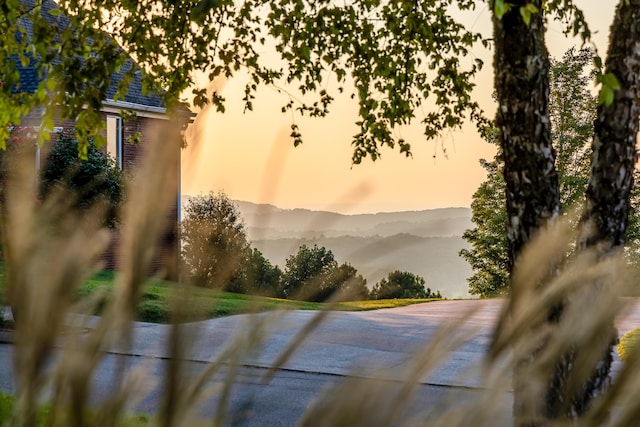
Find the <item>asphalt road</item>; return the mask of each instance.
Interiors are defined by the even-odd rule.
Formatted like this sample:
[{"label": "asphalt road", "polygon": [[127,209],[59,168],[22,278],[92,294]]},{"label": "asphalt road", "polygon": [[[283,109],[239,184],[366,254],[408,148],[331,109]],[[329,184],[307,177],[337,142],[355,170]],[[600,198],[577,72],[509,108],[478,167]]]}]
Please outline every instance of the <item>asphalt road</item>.
[{"label": "asphalt road", "polygon": [[[255,343],[253,332],[264,341],[250,352],[237,351],[225,359],[225,368],[206,382],[214,391],[225,383],[225,376],[232,372],[234,376],[232,392],[227,407],[227,424],[237,426],[293,426],[320,396],[330,397],[343,396],[334,388],[345,382],[358,381],[362,393],[376,389],[386,396],[395,396],[407,381],[418,383],[410,398],[402,400],[405,410],[398,413],[394,425],[418,417],[435,408],[444,409],[442,402],[464,402],[480,392],[483,378],[478,368],[491,336],[491,328],[503,304],[500,300],[482,301],[444,301],[369,312],[333,312],[313,330],[304,332],[306,339],[278,370],[269,382],[264,381],[265,375],[285,349],[315,316],[315,312],[295,311],[276,318],[271,314],[234,316],[189,324],[182,335],[189,338],[185,348],[183,368],[188,385],[214,360],[224,356],[224,350],[240,337]],[[110,394],[116,365],[122,362],[141,379],[129,404],[133,410],[148,413],[157,412],[163,398],[162,382],[169,365],[167,345],[168,326],[137,322],[134,327],[134,345],[130,348],[112,348],[95,374],[93,386],[93,397],[97,402]],[[15,389],[12,368],[12,344],[2,344],[0,351],[0,388],[7,390]],[[495,426],[510,424],[511,393],[506,386],[493,392],[498,398],[501,409],[495,415]],[[640,311],[637,307],[618,324],[621,334],[640,325]],[[213,395],[196,405],[199,416],[211,417],[220,398]],[[415,363],[442,355],[436,369],[423,372]],[[96,319],[88,319],[89,327]],[[233,372],[234,363],[238,366],[237,372]]]}]

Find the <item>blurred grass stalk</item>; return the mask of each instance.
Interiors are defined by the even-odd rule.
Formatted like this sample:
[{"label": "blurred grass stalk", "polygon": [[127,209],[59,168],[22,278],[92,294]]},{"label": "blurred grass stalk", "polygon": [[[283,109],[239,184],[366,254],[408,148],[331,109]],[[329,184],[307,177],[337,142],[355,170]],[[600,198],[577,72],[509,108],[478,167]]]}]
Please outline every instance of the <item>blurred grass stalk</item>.
[{"label": "blurred grass stalk", "polygon": [[[2,206],[2,232],[9,299],[16,317],[15,371],[17,378],[17,398],[11,419],[4,423],[13,426],[38,426],[39,409],[45,400],[50,403],[45,425],[112,426],[122,424],[136,381],[124,361],[117,367],[108,400],[97,403],[91,399],[91,381],[106,352],[115,347],[126,349],[132,345],[132,324],[158,239],[165,226],[164,207],[171,205],[177,182],[179,134],[171,124],[157,130],[157,143],[147,146],[142,164],[131,182],[123,214],[119,269],[114,293],[101,317],[86,333],[60,337],[70,321],[78,318],[70,317],[74,290],[97,270],[100,255],[108,243],[108,231],[102,227],[105,210],[100,202],[88,215],[72,210],[73,195],[62,189],[39,205],[34,196],[35,172],[28,154],[11,160],[16,163]],[[527,406],[542,410],[544,392],[557,364],[572,350],[570,377],[557,396],[567,405],[608,348],[611,332],[608,325],[625,311],[619,295],[624,295],[637,279],[630,275],[620,256],[600,261],[592,251],[573,253],[574,231],[569,220],[561,220],[537,237],[526,250],[513,277],[513,293],[495,327],[493,340],[481,369],[482,388],[470,398],[437,402],[418,414],[406,414],[410,399],[426,376],[438,369],[449,354],[472,336],[464,320],[446,325],[405,364],[395,371],[398,386],[390,389],[387,383],[346,378],[318,397],[300,423],[306,426],[391,426],[404,425],[455,426],[495,426],[499,410],[504,412],[505,389],[523,387],[525,397],[540,404]],[[190,303],[190,286],[176,286],[171,330],[166,342],[170,356],[162,390],[163,398],[154,424],[167,427],[193,424],[195,405],[215,392],[218,400],[212,425],[223,426],[228,420],[227,407],[239,368],[250,355],[255,354],[282,317],[283,311],[247,317],[247,324],[204,371],[194,376],[188,372],[183,361],[197,336],[197,328],[183,322],[195,305]],[[637,350],[627,360],[605,395],[599,397],[578,424],[588,426],[630,426],[640,418],[640,365],[640,357]],[[321,311],[289,341],[263,379],[267,383],[312,331],[325,319],[329,311]],[[568,416],[552,423],[538,418],[541,412],[523,414],[517,425],[572,425]],[[557,322],[548,322],[549,310],[562,304],[563,314]],[[210,390],[210,379],[224,372],[224,381]]]}]

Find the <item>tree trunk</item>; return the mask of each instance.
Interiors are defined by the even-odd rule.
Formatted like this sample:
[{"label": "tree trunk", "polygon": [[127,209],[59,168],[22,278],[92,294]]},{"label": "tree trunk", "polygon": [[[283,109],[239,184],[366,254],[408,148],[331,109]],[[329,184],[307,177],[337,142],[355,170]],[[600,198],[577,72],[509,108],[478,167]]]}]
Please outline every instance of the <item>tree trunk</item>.
[{"label": "tree trunk", "polygon": [[[640,90],[640,0],[631,0],[627,6],[622,0],[617,8],[611,31],[606,63],[606,72],[615,75],[621,87],[615,93],[613,102],[610,106],[602,105],[598,107],[594,129],[593,150],[590,179],[586,193],[586,203],[583,219],[584,230],[581,237],[583,246],[596,248],[602,257],[623,249],[625,240],[630,203],[630,197],[634,179],[633,173],[637,159],[636,145],[638,129]],[[610,328],[612,336],[611,345],[606,349],[600,362],[579,396],[574,399],[573,408],[578,415],[587,410],[591,400],[605,389],[609,383],[613,346],[617,337],[617,332],[611,323]]]},{"label": "tree trunk", "polygon": [[[507,236],[511,271],[517,265],[520,252],[536,231],[559,212],[558,181],[554,165],[555,155],[550,139],[548,108],[548,57],[543,38],[544,31],[541,13],[532,13],[529,25],[525,24],[519,8],[531,2],[541,11],[541,1],[522,0],[509,3],[512,8],[499,19],[494,17],[495,67],[495,85],[500,106],[496,118],[504,154],[507,210]],[[633,173],[637,157],[635,146],[638,128],[640,59],[640,0],[630,0],[619,4],[611,31],[611,39],[605,70],[615,75],[621,85],[611,106],[599,106],[595,128],[591,174],[586,197],[586,206],[583,218],[584,229],[581,239],[582,247],[596,247],[603,257],[620,249],[625,242],[630,192],[633,186]],[[580,416],[588,409],[592,398],[601,393],[608,384],[611,361],[611,349],[609,345],[579,395],[565,396],[567,378],[576,353],[571,351],[558,363],[545,394],[534,398],[527,394],[527,381],[518,375],[518,365],[514,377],[514,423],[518,426],[539,426],[555,418]],[[563,307],[552,308],[550,321],[558,320]],[[612,344],[615,339],[615,329],[610,325]]]},{"label": "tree trunk", "polygon": [[[496,118],[496,123],[500,131],[501,146],[504,154],[504,176],[506,187],[507,236],[510,267],[510,272],[518,262],[518,257],[522,249],[540,227],[559,214],[559,188],[555,165],[555,152],[552,146],[548,108],[549,98],[549,59],[544,40],[544,26],[541,12],[533,13],[528,26],[524,21],[519,8],[532,2],[542,12],[542,0],[519,0],[510,2],[512,9],[499,19],[493,16],[495,52],[494,57],[495,85],[499,106]],[[531,426],[543,424],[546,400],[544,395],[532,397],[528,390],[527,379],[517,372],[527,361],[517,361],[514,376],[514,426]]]},{"label": "tree trunk", "polygon": [[[499,128],[505,163],[504,172],[507,206],[507,234],[511,271],[517,260],[518,254],[539,227],[559,214],[559,198],[558,179],[555,168],[555,152],[552,146],[548,108],[549,88],[548,70],[550,66],[544,39],[544,30],[541,13],[531,14],[530,26],[525,24],[518,9],[532,1],[528,0],[513,2],[512,10],[499,19],[494,18],[495,53],[494,57],[495,83],[499,105],[496,121]],[[541,0],[532,2],[541,11]]]}]

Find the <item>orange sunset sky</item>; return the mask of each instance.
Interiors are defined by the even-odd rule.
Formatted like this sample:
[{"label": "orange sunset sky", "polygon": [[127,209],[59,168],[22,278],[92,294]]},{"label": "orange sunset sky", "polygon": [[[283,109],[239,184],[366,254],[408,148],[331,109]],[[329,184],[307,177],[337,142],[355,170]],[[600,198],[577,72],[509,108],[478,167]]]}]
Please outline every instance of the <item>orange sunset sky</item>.
[{"label": "orange sunset sky", "polygon": [[[182,194],[189,195],[222,190],[233,199],[273,204],[283,208],[303,208],[355,213],[427,209],[454,206],[470,206],[472,195],[486,176],[477,160],[492,157],[496,150],[478,136],[473,125],[468,123],[462,130],[444,135],[436,141],[425,141],[419,123],[402,131],[403,137],[412,144],[413,158],[406,158],[396,150],[384,149],[382,157],[374,163],[368,159],[351,167],[351,136],[356,134],[357,104],[346,96],[336,99],[328,117],[323,119],[295,118],[305,143],[294,149],[290,136],[291,114],[281,114],[280,108],[289,99],[270,88],[259,89],[253,112],[243,113],[242,95],[245,82],[241,75],[220,86],[227,101],[227,112],[221,115],[209,107],[198,114],[196,121],[188,133],[188,147],[183,154],[182,171]],[[615,2],[604,0],[577,0],[590,25],[599,54],[605,58],[608,30],[613,17]],[[476,98],[488,115],[492,116],[496,106],[491,99],[492,85],[491,51],[478,47],[472,52],[486,63],[477,81]],[[580,42],[564,39],[560,24],[551,22],[547,34],[547,44],[552,56],[560,57],[565,50]],[[487,36],[491,34],[490,12],[484,3],[479,9],[462,17],[467,26]]]}]

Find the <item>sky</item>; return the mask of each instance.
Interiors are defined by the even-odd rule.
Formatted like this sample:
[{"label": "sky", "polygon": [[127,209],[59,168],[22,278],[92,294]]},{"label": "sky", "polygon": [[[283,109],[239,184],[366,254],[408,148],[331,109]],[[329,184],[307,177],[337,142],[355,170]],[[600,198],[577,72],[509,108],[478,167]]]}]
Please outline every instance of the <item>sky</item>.
[{"label": "sky", "polygon": [[[407,158],[396,149],[383,148],[381,158],[374,163],[368,158],[359,165],[351,165],[351,138],[357,131],[357,104],[346,96],[335,100],[328,117],[316,119],[293,117],[303,136],[304,144],[294,148],[290,137],[292,114],[281,114],[280,109],[289,99],[272,88],[261,88],[257,94],[253,112],[244,113],[242,100],[245,81],[240,75],[217,86],[227,99],[226,112],[222,114],[206,108],[198,114],[195,124],[188,132],[188,147],[183,154],[182,169],[182,193],[187,196],[222,190],[232,199],[271,204],[287,209],[300,208],[331,211],[351,214],[470,206],[472,195],[486,176],[479,159],[492,159],[496,149],[478,137],[473,124],[468,123],[460,130],[446,133],[436,140],[426,140],[418,123],[403,131],[403,137],[411,144],[413,157]],[[582,9],[594,35],[594,41],[601,56],[605,58],[608,33],[616,2],[599,0],[575,0]],[[475,98],[488,116],[493,116],[496,106],[491,97],[493,82],[490,51],[477,46],[472,54],[484,60],[485,65],[476,82]],[[559,23],[550,23],[547,33],[547,45],[552,56],[561,57],[565,50],[581,43],[564,38]],[[461,17],[466,26],[487,36],[491,34],[490,13],[485,4],[480,8]]]}]

